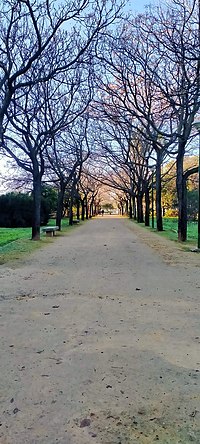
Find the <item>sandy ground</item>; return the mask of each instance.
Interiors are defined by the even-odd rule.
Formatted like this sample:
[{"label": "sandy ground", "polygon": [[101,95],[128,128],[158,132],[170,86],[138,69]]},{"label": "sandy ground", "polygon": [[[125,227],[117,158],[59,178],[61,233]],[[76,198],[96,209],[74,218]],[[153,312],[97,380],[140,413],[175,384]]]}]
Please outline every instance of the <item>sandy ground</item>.
[{"label": "sandy ground", "polygon": [[0,397],[1,416],[0,427],[0,444],[6,444],[130,444],[149,444],[157,442],[164,444],[191,443],[200,444],[200,337],[199,314],[200,280],[200,254],[184,252],[180,247],[168,242],[122,218],[100,217],[72,230],[69,234],[55,238],[52,242],[23,261],[0,267],[0,294],[1,298],[0,323],[1,342]]}]

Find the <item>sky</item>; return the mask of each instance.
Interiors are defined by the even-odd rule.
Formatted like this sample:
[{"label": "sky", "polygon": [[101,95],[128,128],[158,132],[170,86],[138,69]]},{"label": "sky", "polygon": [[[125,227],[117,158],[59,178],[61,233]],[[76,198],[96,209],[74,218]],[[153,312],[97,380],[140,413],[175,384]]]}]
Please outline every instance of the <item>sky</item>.
[{"label": "sky", "polygon": [[154,4],[155,2],[155,0],[129,0],[128,3],[128,5],[126,9],[128,9],[134,12],[138,13],[142,13],[144,11],[145,5]]}]

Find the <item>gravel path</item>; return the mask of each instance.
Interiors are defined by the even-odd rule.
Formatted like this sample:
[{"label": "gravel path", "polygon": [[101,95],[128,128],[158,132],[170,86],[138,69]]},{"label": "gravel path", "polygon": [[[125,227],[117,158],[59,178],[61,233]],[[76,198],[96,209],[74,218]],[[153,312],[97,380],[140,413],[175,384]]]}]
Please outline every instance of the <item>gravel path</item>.
[{"label": "gravel path", "polygon": [[186,253],[176,246],[122,218],[100,217],[75,228],[69,234],[55,238],[52,242],[23,261],[5,266],[0,266],[0,296],[1,300],[0,321],[1,344],[0,393],[1,418],[0,423],[0,444],[153,444],[200,443],[200,338],[199,315],[200,277],[200,256],[193,253]]}]

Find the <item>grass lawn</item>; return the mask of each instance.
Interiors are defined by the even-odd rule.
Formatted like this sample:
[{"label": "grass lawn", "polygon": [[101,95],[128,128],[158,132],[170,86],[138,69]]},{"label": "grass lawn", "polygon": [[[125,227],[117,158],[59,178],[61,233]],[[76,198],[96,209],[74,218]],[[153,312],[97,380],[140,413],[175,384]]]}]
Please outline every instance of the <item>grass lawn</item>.
[{"label": "grass lawn", "polygon": [[[176,218],[163,218],[163,226],[164,230],[163,232],[159,232],[159,234],[170,239],[171,240],[177,241],[178,233],[177,235],[178,229],[178,219]],[[187,246],[187,243],[194,244],[194,246],[197,242],[197,237],[198,223],[196,222],[190,221],[188,222],[187,231],[187,242],[183,244]],[[156,219],[154,223],[156,227]]]},{"label": "grass lawn", "polygon": [[[23,255],[29,254],[39,248],[43,246],[47,242],[51,241],[51,238],[46,238],[46,235],[43,233],[41,233],[41,241],[37,242],[31,241],[31,228],[0,228],[0,264],[2,264],[12,260],[20,259]],[[62,224],[62,230],[65,231],[71,228],[68,224],[68,219],[63,219]],[[55,225],[55,220],[51,219],[47,225],[51,226]],[[60,235],[60,233],[57,234]]]},{"label": "grass lawn", "polygon": [[22,239],[30,239],[31,235],[31,228],[0,228],[0,247],[6,246],[8,244],[17,240]]}]

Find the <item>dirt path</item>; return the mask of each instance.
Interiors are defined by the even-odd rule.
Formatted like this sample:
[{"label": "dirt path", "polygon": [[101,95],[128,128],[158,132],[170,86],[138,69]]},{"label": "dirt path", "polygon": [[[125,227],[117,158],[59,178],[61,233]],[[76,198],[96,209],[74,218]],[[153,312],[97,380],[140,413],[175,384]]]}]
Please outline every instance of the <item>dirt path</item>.
[{"label": "dirt path", "polygon": [[76,228],[68,235],[57,238],[54,242],[17,265],[0,266],[0,287],[1,305],[0,330],[1,336],[0,403],[1,409],[0,444],[150,444],[157,442],[164,444],[191,443],[200,444],[200,338],[199,315],[200,277],[200,255],[188,253],[150,233],[146,235],[145,231],[125,219],[100,217]]}]

